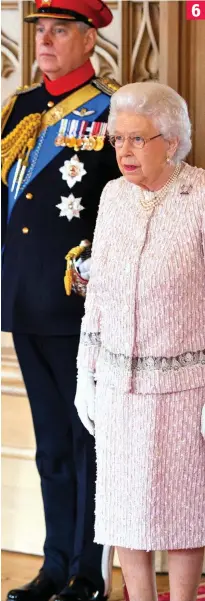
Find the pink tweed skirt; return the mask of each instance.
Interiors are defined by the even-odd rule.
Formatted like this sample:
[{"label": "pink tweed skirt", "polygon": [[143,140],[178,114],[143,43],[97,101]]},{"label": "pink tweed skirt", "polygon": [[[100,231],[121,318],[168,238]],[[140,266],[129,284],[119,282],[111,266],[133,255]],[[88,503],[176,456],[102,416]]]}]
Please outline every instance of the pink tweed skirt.
[{"label": "pink tweed skirt", "polygon": [[114,388],[108,388],[102,383],[97,383],[95,416],[97,465],[95,534],[95,542],[134,549],[151,550],[182,549],[205,546],[205,441],[200,432],[200,424],[202,407],[205,401],[205,388],[199,388],[166,394],[123,394]]}]

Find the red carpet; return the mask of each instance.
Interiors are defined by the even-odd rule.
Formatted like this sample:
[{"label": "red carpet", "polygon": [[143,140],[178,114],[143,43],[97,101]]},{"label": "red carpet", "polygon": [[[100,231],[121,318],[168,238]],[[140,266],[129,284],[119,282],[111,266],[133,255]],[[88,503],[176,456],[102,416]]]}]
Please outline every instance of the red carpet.
[{"label": "red carpet", "polygon": [[[197,601],[205,601],[205,583],[203,583],[199,588],[198,592]],[[170,601],[170,597],[169,593],[160,593],[158,597],[159,601]]]},{"label": "red carpet", "polygon": [[[205,582],[200,585],[198,592],[197,601],[205,601]],[[158,600],[161,601],[170,601],[170,597],[169,593],[160,593],[158,597]],[[129,598],[126,589],[126,587],[124,587],[124,595],[125,601],[129,601]]]}]

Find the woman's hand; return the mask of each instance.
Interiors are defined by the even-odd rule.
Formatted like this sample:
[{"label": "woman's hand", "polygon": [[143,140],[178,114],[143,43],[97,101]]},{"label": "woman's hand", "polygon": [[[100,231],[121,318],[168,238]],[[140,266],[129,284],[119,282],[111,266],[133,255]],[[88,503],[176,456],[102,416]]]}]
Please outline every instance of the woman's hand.
[{"label": "woman's hand", "polygon": [[95,398],[95,387],[94,374],[84,369],[79,369],[78,373],[77,386],[75,400],[74,404],[77,410],[80,419],[83,424],[90,434],[94,436],[94,420]]},{"label": "woman's hand", "polygon": [[202,409],[201,422],[201,433],[204,439],[205,439],[205,404],[204,404]]}]

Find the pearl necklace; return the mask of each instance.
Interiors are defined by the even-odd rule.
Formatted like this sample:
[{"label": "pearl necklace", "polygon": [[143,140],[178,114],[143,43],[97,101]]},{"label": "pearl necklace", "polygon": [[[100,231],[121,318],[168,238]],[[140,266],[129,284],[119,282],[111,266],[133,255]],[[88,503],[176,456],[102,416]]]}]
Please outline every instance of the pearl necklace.
[{"label": "pearl necklace", "polygon": [[141,194],[140,199],[139,199],[142,206],[146,211],[148,211],[155,208],[165,197],[166,196],[168,191],[177,178],[181,170],[181,163],[179,163],[175,168],[172,174],[166,183],[161,189],[159,192],[153,192],[153,194],[151,198],[146,198],[142,189],[140,190]]}]

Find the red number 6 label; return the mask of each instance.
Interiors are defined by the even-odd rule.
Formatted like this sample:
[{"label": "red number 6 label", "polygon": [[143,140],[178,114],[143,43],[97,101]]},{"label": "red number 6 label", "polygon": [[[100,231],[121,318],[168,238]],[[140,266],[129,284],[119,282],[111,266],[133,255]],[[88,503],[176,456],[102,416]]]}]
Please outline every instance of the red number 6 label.
[{"label": "red number 6 label", "polygon": [[187,0],[186,5],[186,18],[189,20],[198,20],[205,19],[205,1],[203,0],[196,2],[192,0]]},{"label": "red number 6 label", "polygon": [[192,7],[192,14],[194,18],[196,18],[200,16],[201,12],[200,5],[198,4],[194,4]]}]

